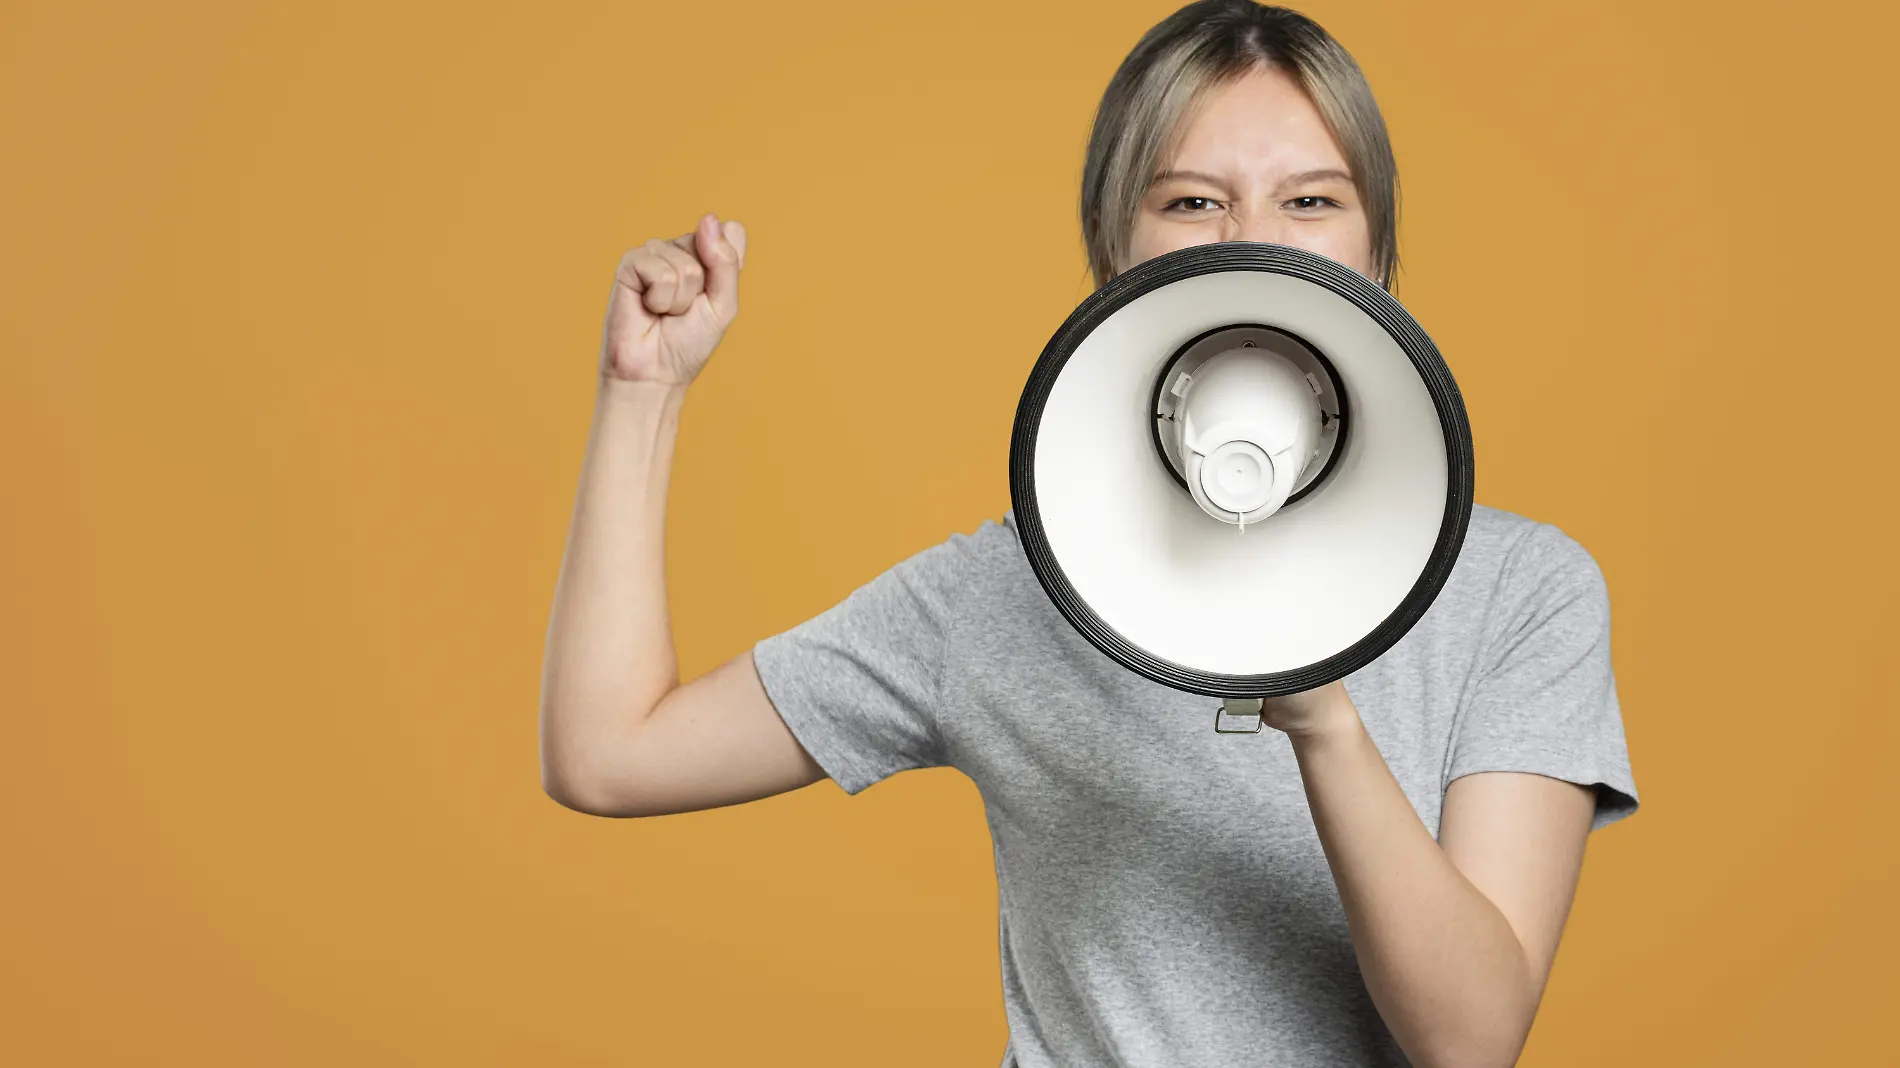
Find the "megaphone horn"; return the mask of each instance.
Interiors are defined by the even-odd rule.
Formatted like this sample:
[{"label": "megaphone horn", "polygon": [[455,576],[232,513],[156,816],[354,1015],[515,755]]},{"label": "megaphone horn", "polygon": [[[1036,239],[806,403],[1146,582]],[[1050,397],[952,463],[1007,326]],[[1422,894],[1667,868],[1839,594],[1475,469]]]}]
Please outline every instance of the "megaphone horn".
[{"label": "megaphone horn", "polygon": [[1393,297],[1353,270],[1302,248],[1251,242],[1227,242],[1182,248],[1142,263],[1089,295],[1055,332],[1030,373],[1018,406],[1011,443],[1010,485],[1017,526],[1032,571],[1063,617],[1098,649],[1127,668],[1175,689],[1227,699],[1225,713],[1244,711],[1247,701],[1307,690],[1347,676],[1387,651],[1422,617],[1447,580],[1463,542],[1472,509],[1473,465],[1469,423],[1457,385],[1429,336]]}]

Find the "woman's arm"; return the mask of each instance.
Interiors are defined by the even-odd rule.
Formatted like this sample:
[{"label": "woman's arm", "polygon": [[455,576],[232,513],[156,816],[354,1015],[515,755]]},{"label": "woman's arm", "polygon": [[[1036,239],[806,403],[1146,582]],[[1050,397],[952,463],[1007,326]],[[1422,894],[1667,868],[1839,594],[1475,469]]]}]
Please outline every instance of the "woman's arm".
[{"label": "woman's arm", "polygon": [[1362,974],[1373,1002],[1410,1060],[1421,1068],[1513,1065],[1527,1038],[1575,891],[1595,800],[1588,788],[1536,774],[1500,773],[1471,774],[1454,781],[1446,794],[1438,842],[1422,823],[1366,731],[1342,684],[1266,703],[1266,720],[1290,735],[1310,807],[1342,901]]},{"label": "woman's arm", "polygon": [[737,285],[744,249],[744,230],[708,215],[694,233],[669,242],[651,241],[623,257],[609,304],[594,417],[547,634],[540,712],[542,786],[552,798],[580,811],[609,816],[649,815],[729,804],[795,788],[824,777],[773,709],[747,651],[683,687],[679,683],[664,582],[665,507],[680,410],[689,383],[703,367],[737,311]]}]

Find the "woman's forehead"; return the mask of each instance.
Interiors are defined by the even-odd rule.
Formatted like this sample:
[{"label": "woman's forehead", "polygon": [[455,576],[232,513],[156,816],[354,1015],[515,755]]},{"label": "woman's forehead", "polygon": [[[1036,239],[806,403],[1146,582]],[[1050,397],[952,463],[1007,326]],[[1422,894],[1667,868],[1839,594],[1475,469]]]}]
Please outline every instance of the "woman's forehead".
[{"label": "woman's forehead", "polygon": [[1162,159],[1160,171],[1190,172],[1234,178],[1269,172],[1283,176],[1298,172],[1347,171],[1343,154],[1318,109],[1296,82],[1278,70],[1263,68],[1211,88],[1184,117],[1170,157]]}]

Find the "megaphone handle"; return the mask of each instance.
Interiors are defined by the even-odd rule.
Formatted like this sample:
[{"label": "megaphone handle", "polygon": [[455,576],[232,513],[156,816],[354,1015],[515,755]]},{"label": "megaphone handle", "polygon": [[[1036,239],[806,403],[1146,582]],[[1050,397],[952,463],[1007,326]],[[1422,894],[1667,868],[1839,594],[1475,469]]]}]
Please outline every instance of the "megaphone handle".
[{"label": "megaphone handle", "polygon": [[[1254,734],[1259,733],[1264,722],[1263,701],[1259,698],[1224,698],[1216,711],[1215,729],[1217,733],[1241,733]],[[1229,716],[1242,720],[1252,717],[1252,728],[1223,726],[1224,719]]]}]

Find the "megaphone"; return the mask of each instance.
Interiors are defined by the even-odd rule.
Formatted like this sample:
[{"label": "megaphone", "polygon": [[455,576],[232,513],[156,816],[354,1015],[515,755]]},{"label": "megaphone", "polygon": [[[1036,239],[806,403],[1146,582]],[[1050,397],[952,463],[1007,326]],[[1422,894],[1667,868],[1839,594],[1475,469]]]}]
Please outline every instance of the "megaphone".
[{"label": "megaphone", "polygon": [[1188,247],[1145,261],[1090,294],[1052,336],[1030,373],[1013,422],[1009,484],[1019,535],[1032,572],[1069,625],[1118,664],[1173,689],[1221,698],[1215,727],[1250,712],[1257,732],[1261,699],[1307,690],[1344,678],[1390,649],[1424,615],[1451,573],[1469,525],[1473,491],[1472,441],[1462,397],[1436,346],[1391,295],[1350,268],[1300,248],[1256,242],[1224,242]]}]

